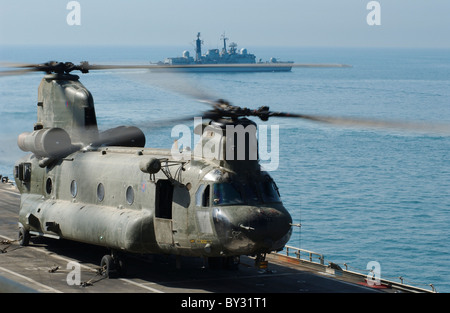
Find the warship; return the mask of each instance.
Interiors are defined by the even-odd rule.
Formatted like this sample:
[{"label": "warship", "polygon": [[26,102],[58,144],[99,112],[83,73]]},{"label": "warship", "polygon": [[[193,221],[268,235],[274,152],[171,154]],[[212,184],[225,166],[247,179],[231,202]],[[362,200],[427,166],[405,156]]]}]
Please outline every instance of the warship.
[{"label": "warship", "polygon": [[204,54],[202,54],[202,46],[203,42],[200,38],[200,33],[198,33],[195,42],[196,45],[194,58],[190,54],[188,50],[184,51],[181,57],[171,57],[157,63],[156,65],[174,66],[172,68],[192,72],[284,72],[291,71],[294,61],[288,61],[282,62],[273,57],[268,61],[263,62],[260,58],[257,62],[254,54],[248,53],[247,49],[243,48],[238,51],[237,44],[233,42],[229,44],[229,48],[227,49],[227,38],[224,33],[221,38],[223,42],[223,47],[221,50],[217,49],[210,49]]}]

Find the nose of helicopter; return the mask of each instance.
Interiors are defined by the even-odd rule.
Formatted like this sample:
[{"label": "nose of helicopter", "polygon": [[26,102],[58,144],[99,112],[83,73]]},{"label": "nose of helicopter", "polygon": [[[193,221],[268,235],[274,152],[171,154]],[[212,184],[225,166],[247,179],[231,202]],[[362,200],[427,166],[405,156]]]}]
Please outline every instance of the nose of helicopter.
[{"label": "nose of helicopter", "polygon": [[257,253],[265,253],[276,250],[282,249],[289,239],[292,231],[291,228],[292,219],[288,211],[280,203],[269,207],[239,206],[219,207],[215,207],[213,211],[213,219],[217,234],[222,238],[222,244],[228,253],[249,255]]}]

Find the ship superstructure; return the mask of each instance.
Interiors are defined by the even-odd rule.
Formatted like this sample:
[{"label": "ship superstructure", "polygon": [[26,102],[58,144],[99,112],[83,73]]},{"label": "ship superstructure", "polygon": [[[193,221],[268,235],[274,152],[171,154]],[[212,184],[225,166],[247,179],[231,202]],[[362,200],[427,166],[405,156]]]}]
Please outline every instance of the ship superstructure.
[{"label": "ship superstructure", "polygon": [[[182,70],[207,72],[218,71],[222,72],[231,71],[259,72],[263,71],[267,72],[282,71],[290,71],[292,68],[293,61],[283,62],[279,62],[276,58],[272,58],[268,61],[264,62],[262,60],[256,61],[256,56],[248,52],[246,48],[237,49],[237,44],[233,42],[229,44],[228,49],[227,48],[227,38],[224,33],[221,38],[223,42],[223,49],[210,49],[204,54],[202,54],[202,46],[203,42],[200,38],[200,33],[198,33],[195,43],[196,45],[194,58],[190,54],[188,50],[184,51],[181,57],[175,57],[167,58],[158,64],[173,65],[175,67],[182,65],[193,65],[193,67],[189,68],[183,67]],[[210,67],[212,66],[199,67],[194,65],[218,65]],[[252,66],[256,64],[263,66]]]}]

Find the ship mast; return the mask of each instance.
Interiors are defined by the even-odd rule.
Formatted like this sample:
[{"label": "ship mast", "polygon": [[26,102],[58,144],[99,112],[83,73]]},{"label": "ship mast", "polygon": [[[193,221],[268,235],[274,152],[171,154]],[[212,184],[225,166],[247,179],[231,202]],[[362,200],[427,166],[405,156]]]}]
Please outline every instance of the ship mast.
[{"label": "ship mast", "polygon": [[200,40],[200,32],[198,32],[197,37],[196,44],[196,48],[195,52],[196,52],[195,58],[195,62],[200,62],[201,58],[201,50],[202,40]]},{"label": "ship mast", "polygon": [[225,33],[223,33],[221,37],[221,40],[223,40],[224,45],[223,47],[222,54],[227,54],[226,40],[228,40],[228,39],[225,35]]}]

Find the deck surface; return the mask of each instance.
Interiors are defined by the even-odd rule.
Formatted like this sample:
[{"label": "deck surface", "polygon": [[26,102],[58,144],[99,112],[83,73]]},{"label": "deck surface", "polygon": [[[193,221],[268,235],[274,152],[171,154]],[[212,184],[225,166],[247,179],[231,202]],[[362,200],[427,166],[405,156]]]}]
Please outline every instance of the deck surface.
[{"label": "deck surface", "polygon": [[[296,264],[287,263],[281,258],[269,257],[269,270],[265,271],[255,268],[253,258],[241,256],[241,263],[237,270],[211,269],[205,266],[203,258],[181,258],[181,267],[177,269],[175,258],[160,255],[142,256],[129,255],[127,259],[127,276],[107,279],[98,274],[100,259],[108,252],[103,248],[70,241],[45,238],[34,238],[27,247],[20,246],[17,241],[18,233],[17,225],[20,197],[14,187],[9,184],[0,183],[0,251],[0,288],[17,288],[21,292],[32,290],[45,293],[232,293],[236,294],[291,293],[366,293],[380,291],[350,282],[337,279],[331,275]],[[73,264],[80,264],[80,275],[75,276]],[[83,286],[70,284],[78,277]]]}]

